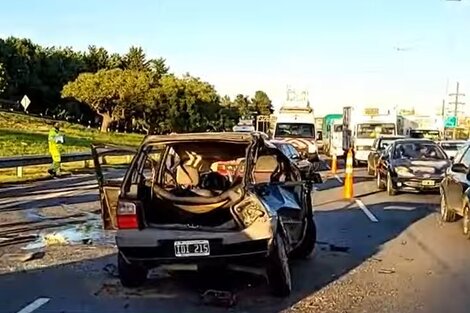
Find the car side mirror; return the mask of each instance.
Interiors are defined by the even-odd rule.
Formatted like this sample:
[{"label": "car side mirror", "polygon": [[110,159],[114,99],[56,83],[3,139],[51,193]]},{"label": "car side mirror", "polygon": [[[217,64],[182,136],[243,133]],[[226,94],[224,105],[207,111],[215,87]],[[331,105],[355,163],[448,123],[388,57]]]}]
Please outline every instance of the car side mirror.
[{"label": "car side mirror", "polygon": [[296,160],[300,159],[300,156],[297,154],[292,154],[290,157],[291,159]]},{"label": "car side mirror", "polygon": [[317,172],[311,171],[306,175],[306,179],[311,181],[316,184],[320,184],[324,182],[323,181],[321,175]]},{"label": "car side mirror", "polygon": [[459,173],[463,173],[464,174],[468,172],[468,170],[467,166],[461,163],[457,163],[452,165],[451,170],[453,172]]}]

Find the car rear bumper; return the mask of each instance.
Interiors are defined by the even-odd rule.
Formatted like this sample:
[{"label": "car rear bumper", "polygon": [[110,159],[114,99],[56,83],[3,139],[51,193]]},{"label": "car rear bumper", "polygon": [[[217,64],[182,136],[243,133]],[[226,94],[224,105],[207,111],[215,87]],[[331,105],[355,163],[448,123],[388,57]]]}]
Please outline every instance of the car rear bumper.
[{"label": "car rear bumper", "polygon": [[[217,259],[245,258],[257,256],[262,257],[266,256],[273,237],[273,229],[270,222],[258,222],[241,231],[219,231],[179,230],[156,228],[148,228],[141,230],[118,230],[116,237],[116,241],[118,248],[128,261],[164,263],[195,263]],[[204,256],[191,256],[177,257],[175,252],[174,241],[184,241],[186,240],[208,240],[210,248],[210,255]]]},{"label": "car rear bumper", "polygon": [[268,253],[269,242],[268,238],[263,240],[253,240],[240,243],[225,245],[221,240],[209,240],[210,248],[210,255],[204,256],[198,256],[176,257],[174,247],[174,240],[162,241],[158,241],[158,245],[154,247],[120,247],[119,250],[130,262],[138,262],[160,264],[191,264],[216,261],[235,262],[247,259],[260,259],[266,257]]}]

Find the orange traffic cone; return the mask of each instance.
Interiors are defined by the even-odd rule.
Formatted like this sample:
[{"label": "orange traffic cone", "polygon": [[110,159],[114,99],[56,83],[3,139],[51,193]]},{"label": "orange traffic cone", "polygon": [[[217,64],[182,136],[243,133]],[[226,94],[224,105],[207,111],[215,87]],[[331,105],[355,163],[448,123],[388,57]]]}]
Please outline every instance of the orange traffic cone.
[{"label": "orange traffic cone", "polygon": [[351,149],[347,152],[346,167],[344,185],[343,195],[345,199],[352,199],[353,197],[353,154]]},{"label": "orange traffic cone", "polygon": [[332,157],[331,169],[331,173],[333,174],[336,174],[337,170],[337,160],[336,153],[334,153]]}]

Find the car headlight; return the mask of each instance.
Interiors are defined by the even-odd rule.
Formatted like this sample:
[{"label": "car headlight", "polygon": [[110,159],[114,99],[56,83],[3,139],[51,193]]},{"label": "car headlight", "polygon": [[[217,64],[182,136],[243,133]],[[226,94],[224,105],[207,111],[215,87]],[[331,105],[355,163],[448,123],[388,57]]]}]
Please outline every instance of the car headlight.
[{"label": "car headlight", "polygon": [[399,166],[395,168],[395,172],[396,172],[398,176],[407,177],[414,177],[414,174],[410,172],[409,168],[401,166]]},{"label": "car headlight", "polygon": [[243,226],[248,227],[258,220],[267,221],[268,217],[266,212],[259,202],[251,198],[249,200],[243,201],[235,207],[235,213],[239,221]]}]

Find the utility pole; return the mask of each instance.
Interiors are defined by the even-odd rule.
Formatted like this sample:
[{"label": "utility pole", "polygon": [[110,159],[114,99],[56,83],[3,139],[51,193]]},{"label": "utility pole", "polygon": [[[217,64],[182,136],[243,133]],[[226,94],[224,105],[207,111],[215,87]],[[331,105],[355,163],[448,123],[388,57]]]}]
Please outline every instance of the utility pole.
[{"label": "utility pole", "polygon": [[466,103],[462,102],[459,102],[459,97],[462,96],[462,97],[466,95],[462,93],[459,93],[459,82],[457,82],[456,87],[456,93],[449,94],[449,96],[451,96],[455,97],[455,98],[454,102],[450,102],[449,104],[453,104],[454,106],[454,116],[456,119],[456,125],[454,126],[453,133],[453,139],[456,139],[458,119],[457,118],[458,111],[459,105],[463,105]]}]

